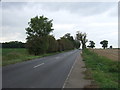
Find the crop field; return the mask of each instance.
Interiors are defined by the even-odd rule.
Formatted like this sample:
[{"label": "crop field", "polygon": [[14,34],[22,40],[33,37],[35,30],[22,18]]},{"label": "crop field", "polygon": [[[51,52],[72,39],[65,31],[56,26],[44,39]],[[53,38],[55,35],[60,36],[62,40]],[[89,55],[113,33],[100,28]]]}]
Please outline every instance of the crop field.
[{"label": "crop field", "polygon": [[120,57],[120,50],[118,49],[91,49],[91,50],[99,55],[104,56],[112,60],[116,61],[120,60],[118,58],[119,55]]}]

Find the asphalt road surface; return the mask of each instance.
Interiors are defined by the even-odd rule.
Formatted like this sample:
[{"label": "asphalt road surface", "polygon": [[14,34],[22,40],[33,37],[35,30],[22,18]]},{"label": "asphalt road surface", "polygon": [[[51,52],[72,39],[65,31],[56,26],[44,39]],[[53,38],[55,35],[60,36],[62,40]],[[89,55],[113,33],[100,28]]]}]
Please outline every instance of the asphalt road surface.
[{"label": "asphalt road surface", "polygon": [[5,88],[62,88],[67,77],[77,57],[80,53],[80,50],[73,50],[71,51],[54,55],[45,57],[38,59],[36,59],[15,64],[6,66],[2,68],[2,87]]}]

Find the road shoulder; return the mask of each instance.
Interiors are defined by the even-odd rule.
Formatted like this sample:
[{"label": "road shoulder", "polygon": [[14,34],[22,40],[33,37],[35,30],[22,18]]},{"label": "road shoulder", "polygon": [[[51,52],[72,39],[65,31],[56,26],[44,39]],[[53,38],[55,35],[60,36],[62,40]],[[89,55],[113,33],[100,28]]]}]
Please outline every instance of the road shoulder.
[{"label": "road shoulder", "polygon": [[79,53],[76,59],[75,64],[74,64],[72,69],[70,73],[70,75],[68,75],[68,77],[65,82],[63,88],[83,88],[88,85],[91,85],[91,80],[86,80],[85,77],[84,79],[85,75],[83,72],[86,70],[84,61],[82,61],[82,57],[81,57],[80,53]]}]

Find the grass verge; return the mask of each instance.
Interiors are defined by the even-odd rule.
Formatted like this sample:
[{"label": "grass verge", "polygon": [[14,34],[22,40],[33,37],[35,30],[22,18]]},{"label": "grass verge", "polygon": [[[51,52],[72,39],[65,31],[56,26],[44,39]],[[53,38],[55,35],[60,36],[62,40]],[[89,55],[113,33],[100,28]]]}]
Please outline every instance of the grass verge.
[{"label": "grass verge", "polygon": [[118,63],[120,63],[120,62],[114,61],[111,60],[105,57],[101,56],[100,56],[97,54],[93,52],[88,49],[84,49],[86,50],[83,50],[82,57],[83,55],[83,61],[84,59],[87,69],[91,72],[92,76],[91,74],[92,77],[100,88],[113,88],[117,89],[120,88],[120,86],[118,85],[120,81],[119,81],[118,77],[119,71],[118,67],[119,69]]},{"label": "grass verge", "polygon": [[34,59],[43,57],[53,55],[60,53],[62,53],[66,51],[51,53],[49,53],[37,56],[33,55],[30,55],[25,48],[13,48],[15,49],[7,48],[3,48],[2,51],[2,66],[5,66],[11,64],[15,64],[16,63],[25,61]]}]

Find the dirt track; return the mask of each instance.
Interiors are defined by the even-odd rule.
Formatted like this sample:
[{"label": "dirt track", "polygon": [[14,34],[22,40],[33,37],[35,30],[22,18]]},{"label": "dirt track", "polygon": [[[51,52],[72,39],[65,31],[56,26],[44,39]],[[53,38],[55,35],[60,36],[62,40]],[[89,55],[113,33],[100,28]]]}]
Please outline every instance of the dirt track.
[{"label": "dirt track", "polygon": [[90,49],[96,53],[98,53],[98,54],[109,58],[115,61],[118,61],[118,59],[119,61],[118,56],[120,56],[120,50],[116,49]]}]

